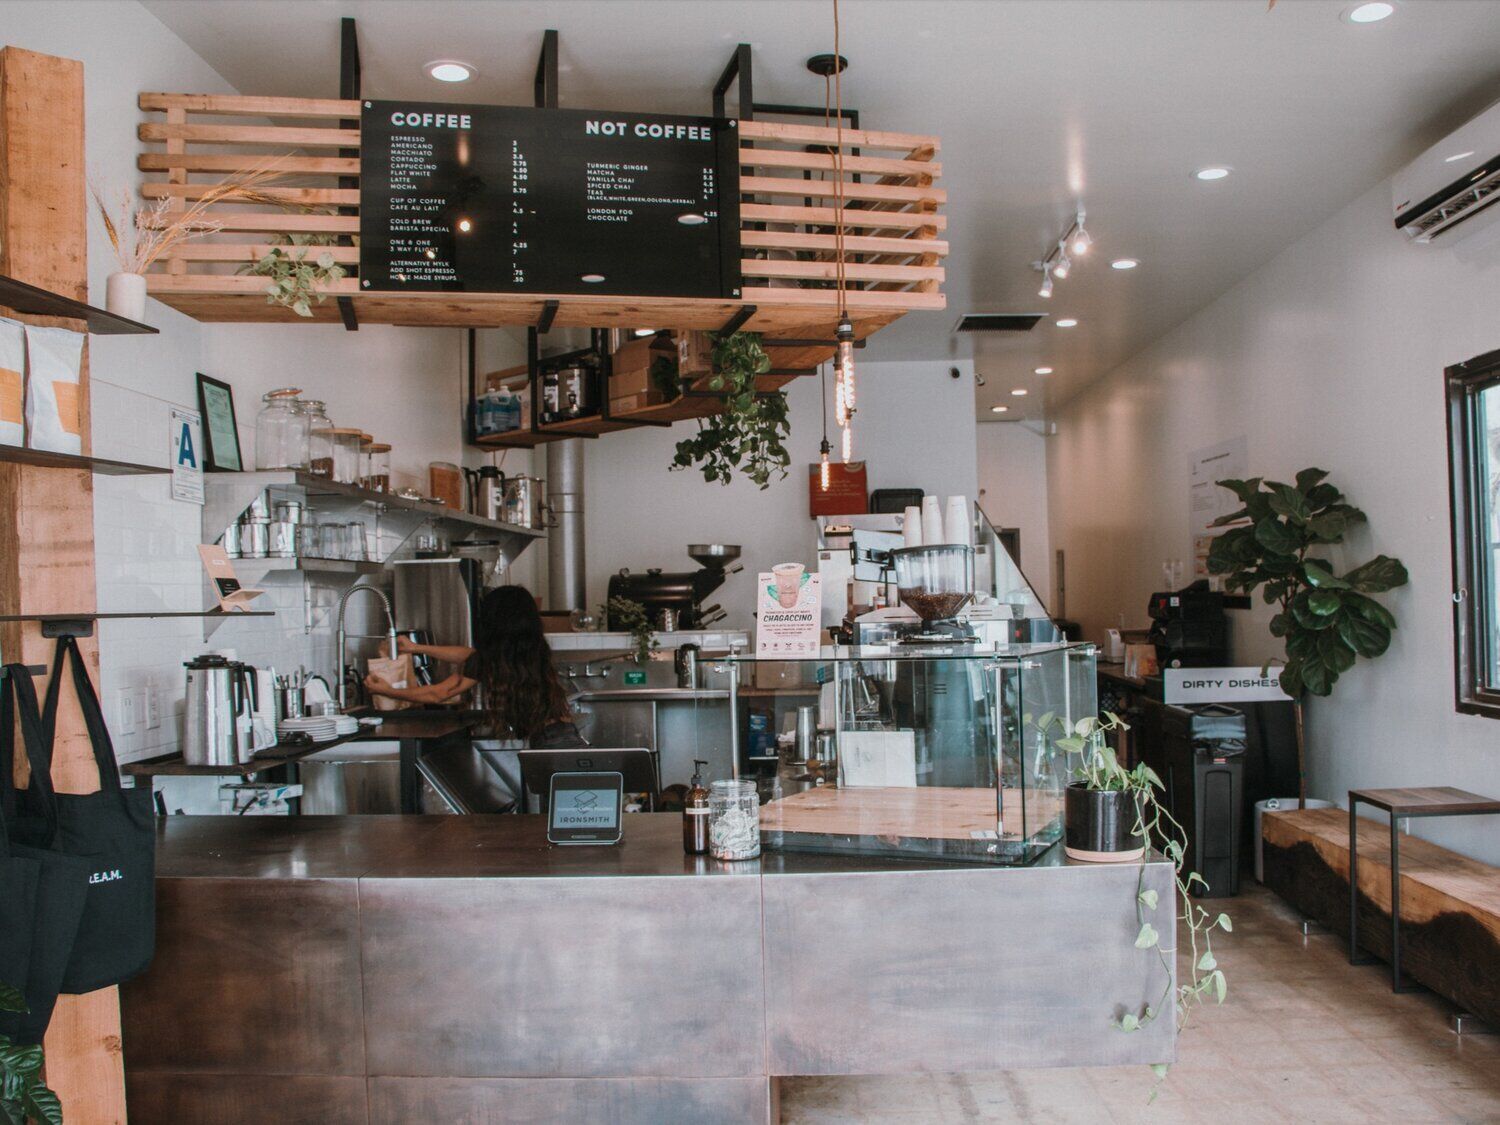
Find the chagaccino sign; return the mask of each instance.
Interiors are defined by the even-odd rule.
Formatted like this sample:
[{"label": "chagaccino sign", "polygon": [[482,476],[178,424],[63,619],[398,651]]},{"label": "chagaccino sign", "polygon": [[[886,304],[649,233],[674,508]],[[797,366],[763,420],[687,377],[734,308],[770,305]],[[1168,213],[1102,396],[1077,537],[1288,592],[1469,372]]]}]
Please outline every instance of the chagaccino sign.
[{"label": "chagaccino sign", "polygon": [[1279,669],[1272,667],[1263,674],[1259,666],[1245,667],[1170,668],[1163,670],[1164,690],[1163,699],[1166,704],[1184,705],[1189,704],[1284,701],[1290,698],[1279,685]]}]

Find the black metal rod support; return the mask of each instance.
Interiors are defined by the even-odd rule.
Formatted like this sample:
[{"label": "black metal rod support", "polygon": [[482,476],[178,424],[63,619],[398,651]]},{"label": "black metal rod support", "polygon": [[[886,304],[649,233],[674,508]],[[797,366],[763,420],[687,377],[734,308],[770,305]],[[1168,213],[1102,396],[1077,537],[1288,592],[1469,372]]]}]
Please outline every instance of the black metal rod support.
[{"label": "black metal rod support", "polygon": [[559,33],[553,29],[547,29],[544,34],[542,47],[539,57],[534,80],[534,104],[536,108],[558,108],[558,61]]},{"label": "black metal rod support", "polygon": [[757,306],[752,304],[745,304],[717,331],[720,336],[727,336],[736,332],[755,315],[758,310]]},{"label": "black metal rod support", "polygon": [[753,74],[750,44],[739,43],[713,89],[713,116],[720,118],[727,117],[726,106],[726,94],[731,84],[738,78],[739,120],[752,120],[756,109],[753,97]]},{"label": "black metal rod support", "polygon": [[[359,52],[356,20],[345,16],[341,21],[340,46],[340,99],[357,101],[361,96],[361,64]],[[349,332],[359,329],[353,301],[347,296],[339,296],[336,302],[344,326]],[[358,188],[358,177],[339,177],[339,187],[345,189]],[[357,129],[360,121],[352,119],[342,119],[339,126],[344,129]],[[340,149],[340,156],[347,158],[357,157],[360,151],[353,149]],[[341,246],[354,245],[349,235],[340,235],[338,241]],[[354,208],[340,207],[339,214],[357,214]]]},{"label": "black metal rod support", "polygon": [[549,299],[544,302],[543,310],[538,320],[536,327],[536,332],[544,334],[550,331],[560,306],[560,301],[553,299]]}]

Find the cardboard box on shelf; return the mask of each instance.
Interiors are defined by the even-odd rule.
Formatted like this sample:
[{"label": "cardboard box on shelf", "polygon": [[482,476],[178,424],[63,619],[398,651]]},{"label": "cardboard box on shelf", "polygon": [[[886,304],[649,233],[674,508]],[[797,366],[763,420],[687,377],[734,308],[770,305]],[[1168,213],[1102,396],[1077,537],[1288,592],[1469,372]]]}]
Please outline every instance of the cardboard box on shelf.
[{"label": "cardboard box on shelf", "polygon": [[661,404],[664,400],[660,394],[651,395],[641,393],[630,395],[612,397],[610,401],[610,412],[612,416],[620,416],[655,405]]},{"label": "cardboard box on shelf", "polygon": [[672,332],[673,342],[676,353],[679,375],[685,382],[702,375],[710,374],[713,370],[712,351],[712,342],[707,332],[699,330],[681,330]]},{"label": "cardboard box on shelf", "polygon": [[641,406],[665,402],[665,397],[651,376],[652,365],[660,358],[671,360],[673,351],[658,344],[656,336],[628,341],[613,353],[610,383],[610,394],[612,411],[617,400],[629,398],[642,398]]}]

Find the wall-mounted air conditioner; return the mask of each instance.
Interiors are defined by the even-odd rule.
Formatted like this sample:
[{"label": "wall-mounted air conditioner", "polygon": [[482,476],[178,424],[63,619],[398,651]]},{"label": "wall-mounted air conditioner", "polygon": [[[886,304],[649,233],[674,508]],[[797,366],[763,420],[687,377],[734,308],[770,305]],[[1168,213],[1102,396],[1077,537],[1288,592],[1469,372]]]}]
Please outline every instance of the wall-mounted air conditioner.
[{"label": "wall-mounted air conditioner", "polygon": [[1393,178],[1394,226],[1413,241],[1449,244],[1478,231],[1500,219],[1500,125],[1500,101],[1430,148]]}]

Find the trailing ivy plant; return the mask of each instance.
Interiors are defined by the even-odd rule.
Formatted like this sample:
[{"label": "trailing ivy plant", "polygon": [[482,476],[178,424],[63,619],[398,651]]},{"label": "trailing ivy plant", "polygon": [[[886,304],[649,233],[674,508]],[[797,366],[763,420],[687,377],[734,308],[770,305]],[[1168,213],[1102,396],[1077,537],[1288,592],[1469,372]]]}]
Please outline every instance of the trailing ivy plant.
[{"label": "trailing ivy plant", "polygon": [[265,290],[268,303],[290,308],[297,316],[312,317],[311,305],[315,301],[320,304],[327,298],[326,288],[347,276],[347,272],[325,248],[311,262],[307,258],[314,248],[335,245],[336,236],[313,233],[291,233],[278,236],[268,253],[255,262],[241,267],[239,273],[265,277],[270,281]]},{"label": "trailing ivy plant", "polygon": [[632,635],[633,657],[636,663],[645,663],[658,646],[646,609],[641,603],[632,599],[617,596],[609,599],[601,609],[600,617],[608,625],[612,624]]},{"label": "trailing ivy plant", "polygon": [[[1226,913],[1208,911],[1190,897],[1195,885],[1206,891],[1209,885],[1197,872],[1185,870],[1186,833],[1156,798],[1164,783],[1144,762],[1127,769],[1107,741],[1111,734],[1128,730],[1129,726],[1114,713],[1105,712],[1103,718],[1085,717],[1070,726],[1053,712],[1042,715],[1034,724],[1047,736],[1054,736],[1053,747],[1066,755],[1067,775],[1090,790],[1125,793],[1138,814],[1132,833],[1147,843],[1139,864],[1135,899],[1136,929],[1133,945],[1138,950],[1155,952],[1166,982],[1158,1002],[1118,1013],[1111,1020],[1121,1031],[1134,1032],[1148,1026],[1170,1008],[1175,1013],[1180,1030],[1193,1007],[1210,999],[1222,1005],[1227,993],[1227,980],[1212,951],[1213,931],[1232,932],[1232,921]],[[1164,937],[1150,921],[1160,902],[1157,890],[1144,885],[1153,850],[1171,860],[1178,908],[1172,912],[1181,929]],[[1178,952],[1178,932],[1188,940],[1188,979],[1173,990],[1172,960]],[[1167,1076],[1167,1063],[1150,1067],[1159,1080]]]},{"label": "trailing ivy plant", "polygon": [[[44,1051],[41,1045],[15,1045],[8,1036],[0,1035],[0,1121],[5,1125],[25,1125],[33,1121],[50,1125],[62,1125],[63,1119],[61,1104],[56,1094],[46,1086],[41,1077],[44,1060]],[[10,985],[0,982],[0,1011],[25,1012],[27,1008],[23,995]]]},{"label": "trailing ivy plant", "polygon": [[738,332],[716,338],[713,349],[714,373],[708,378],[707,389],[723,394],[723,410],[699,421],[699,433],[678,443],[671,468],[675,470],[698,466],[706,481],[730,484],[736,472],[742,473],[764,490],[774,477],[784,479],[791,459],[784,443],[789,433],[788,404],[783,392],[756,392],[756,377],[770,371],[771,362],[758,333]]},{"label": "trailing ivy plant", "polygon": [[1285,663],[1280,672],[1280,686],[1296,700],[1305,694],[1328,697],[1337,679],[1361,658],[1374,659],[1386,651],[1397,623],[1392,613],[1372,597],[1408,583],[1408,572],[1400,561],[1382,554],[1337,576],[1331,563],[1315,555],[1323,548],[1342,543],[1350,526],[1367,521],[1365,513],[1349,504],[1338,488],[1326,482],[1326,471],[1310,467],[1296,474],[1293,485],[1255,478],[1217,482],[1240,498],[1243,507],[1214,521],[1216,526],[1238,524],[1213,540],[1208,558],[1209,573],[1224,576],[1227,590],[1249,593],[1260,587],[1264,602],[1280,607],[1269,623],[1272,635],[1284,642]]}]

